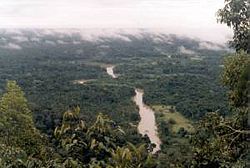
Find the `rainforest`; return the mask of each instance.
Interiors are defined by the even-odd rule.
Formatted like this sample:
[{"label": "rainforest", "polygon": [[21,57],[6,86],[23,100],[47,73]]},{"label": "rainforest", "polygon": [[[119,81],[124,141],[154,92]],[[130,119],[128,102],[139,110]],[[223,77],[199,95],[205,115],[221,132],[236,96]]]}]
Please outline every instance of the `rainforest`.
[{"label": "rainforest", "polygon": [[[202,167],[206,168],[215,167],[248,167],[250,158],[247,140],[249,134],[249,64],[249,5],[249,1],[225,0],[225,7],[218,11],[218,21],[226,24],[233,29],[233,37],[228,45],[195,38],[188,36],[154,31],[150,29],[92,29],[20,28],[0,28],[0,168],[127,168],[135,168]],[[238,13],[238,17],[232,18]]]}]

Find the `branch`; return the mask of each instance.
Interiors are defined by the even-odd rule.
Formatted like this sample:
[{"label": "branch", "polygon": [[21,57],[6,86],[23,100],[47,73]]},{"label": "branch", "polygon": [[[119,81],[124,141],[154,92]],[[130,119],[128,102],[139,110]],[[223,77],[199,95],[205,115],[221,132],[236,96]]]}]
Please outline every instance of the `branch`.
[{"label": "branch", "polygon": [[235,129],[232,127],[228,125],[222,124],[221,124],[218,126],[216,127],[226,127],[232,130],[237,133],[246,134],[250,134],[250,131],[248,130],[239,130]]}]

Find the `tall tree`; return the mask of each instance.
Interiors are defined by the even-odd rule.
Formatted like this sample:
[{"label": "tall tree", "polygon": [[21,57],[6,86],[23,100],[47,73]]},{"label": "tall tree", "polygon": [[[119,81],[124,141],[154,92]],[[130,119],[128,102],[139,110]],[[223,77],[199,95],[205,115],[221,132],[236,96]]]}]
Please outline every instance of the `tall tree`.
[{"label": "tall tree", "polygon": [[218,20],[219,22],[227,24],[227,26],[232,27],[234,34],[233,39],[230,43],[231,47],[232,47],[236,49],[236,51],[243,50],[247,52],[248,53],[250,53],[250,1],[248,0],[225,0],[225,4],[224,8],[220,9],[218,12]]},{"label": "tall tree", "polygon": [[229,102],[231,106],[239,108],[242,107],[247,107],[249,102],[248,103],[249,97],[249,90],[248,90],[250,86],[249,78],[250,66],[250,55],[242,51],[234,54],[230,56],[225,60],[224,65],[224,70],[222,74],[222,80],[223,84],[229,88],[228,99],[229,97]]},{"label": "tall tree", "polygon": [[0,142],[8,146],[19,147],[26,151],[29,154],[36,154],[40,152],[41,138],[42,138],[35,126],[32,118],[32,114],[28,107],[26,98],[24,97],[24,93],[15,81],[8,81],[6,89],[6,93],[4,94],[0,100]]},{"label": "tall tree", "polygon": [[236,53],[228,57],[225,61],[225,65],[222,77],[223,84],[229,88],[229,100],[233,114],[233,115],[227,118],[223,118],[216,113],[210,113],[202,120],[201,120],[197,126],[195,134],[192,139],[194,146],[194,158],[192,162],[193,167],[247,167],[248,149],[248,145],[247,138],[250,134],[248,126],[248,120],[249,106],[248,102],[249,94],[248,89],[249,89],[250,51],[250,24],[249,20],[250,16],[250,0],[225,0],[225,8],[218,10],[218,18],[221,23],[226,23],[228,26],[233,28],[234,34],[233,41],[230,42],[231,46],[236,49]]}]

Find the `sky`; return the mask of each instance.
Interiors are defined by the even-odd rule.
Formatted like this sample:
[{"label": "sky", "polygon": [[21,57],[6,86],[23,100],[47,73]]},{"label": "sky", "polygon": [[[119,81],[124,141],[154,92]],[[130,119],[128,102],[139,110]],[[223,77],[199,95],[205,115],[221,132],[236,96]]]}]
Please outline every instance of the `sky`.
[{"label": "sky", "polygon": [[163,30],[169,33],[173,33],[205,38],[212,41],[223,42],[227,40],[231,35],[231,30],[224,25],[218,24],[216,21],[216,11],[223,6],[224,0],[0,0],[0,28],[143,28],[156,30]]}]

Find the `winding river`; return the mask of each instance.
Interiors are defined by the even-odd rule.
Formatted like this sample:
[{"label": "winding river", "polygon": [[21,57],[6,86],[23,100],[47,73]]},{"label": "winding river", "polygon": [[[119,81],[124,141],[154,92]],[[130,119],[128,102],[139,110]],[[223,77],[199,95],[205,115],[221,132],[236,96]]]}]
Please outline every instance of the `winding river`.
[{"label": "winding river", "polygon": [[[152,144],[153,142],[156,146],[153,151],[153,153],[154,153],[160,150],[160,146],[161,142],[158,136],[157,128],[156,125],[154,112],[151,108],[144,104],[143,99],[143,94],[144,94],[143,90],[138,89],[134,89],[136,94],[133,99],[136,104],[139,108],[139,114],[141,118],[141,119],[138,126],[138,131],[143,135],[145,135],[146,134],[149,138]],[[110,66],[106,68],[107,73],[113,78],[117,78],[113,71],[114,66]]]},{"label": "winding river", "polygon": [[136,89],[135,88],[135,92],[136,94],[134,98],[134,101],[139,108],[139,112],[141,119],[138,126],[138,131],[143,135],[147,134],[152,144],[153,142],[156,146],[153,151],[153,153],[154,153],[160,150],[160,146],[161,142],[158,136],[157,128],[156,125],[154,112],[151,108],[144,104],[143,100],[143,96],[144,92],[142,90]]}]

